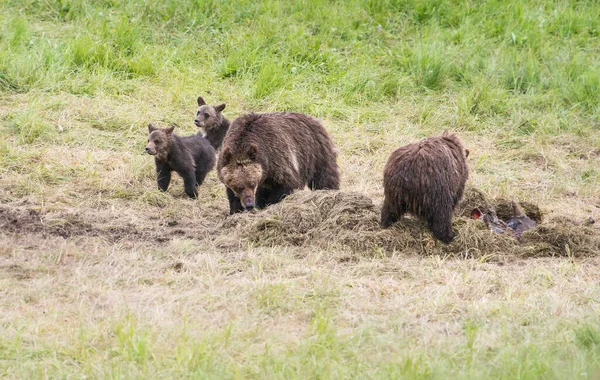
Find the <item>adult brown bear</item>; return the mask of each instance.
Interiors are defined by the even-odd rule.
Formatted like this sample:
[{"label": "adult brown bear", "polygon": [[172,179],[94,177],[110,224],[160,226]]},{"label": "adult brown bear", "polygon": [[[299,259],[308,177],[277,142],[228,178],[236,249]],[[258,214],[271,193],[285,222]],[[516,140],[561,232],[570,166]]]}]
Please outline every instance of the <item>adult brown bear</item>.
[{"label": "adult brown bear", "polygon": [[468,167],[466,161],[468,153],[456,135],[445,132],[442,136],[425,139],[415,143],[404,146],[394,151],[389,158],[384,169],[384,199],[381,215],[381,226],[387,228],[395,222],[406,212],[410,212],[424,219],[435,237],[445,243],[449,243],[453,240],[452,223],[453,210],[462,197],[466,180],[468,179]]},{"label": "adult brown bear", "polygon": [[257,114],[253,113],[241,116],[232,123],[226,136],[218,158],[217,167],[219,179],[225,184],[230,205],[230,214],[255,208],[262,208],[278,202],[296,189],[302,189],[307,185],[311,190],[320,189],[339,189],[339,175],[334,146],[327,132],[318,120],[304,114],[283,112],[279,113]]}]

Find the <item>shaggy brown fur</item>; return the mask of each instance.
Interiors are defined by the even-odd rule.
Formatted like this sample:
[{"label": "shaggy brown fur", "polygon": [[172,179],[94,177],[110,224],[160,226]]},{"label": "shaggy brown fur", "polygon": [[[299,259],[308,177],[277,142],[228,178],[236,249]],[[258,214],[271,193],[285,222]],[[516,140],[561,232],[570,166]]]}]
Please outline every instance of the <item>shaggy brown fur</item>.
[{"label": "shaggy brown fur", "polygon": [[219,178],[226,186],[231,214],[256,207],[261,208],[278,202],[296,189],[301,189],[308,185],[310,189],[339,189],[339,175],[334,146],[327,132],[317,119],[298,113],[283,113],[255,114],[251,113],[237,118],[232,124],[223,144],[222,150],[219,155],[217,167]]},{"label": "shaggy brown fur", "polygon": [[468,176],[468,167],[466,161],[467,152],[460,141],[455,135],[446,132],[440,137],[432,137],[400,148],[393,152],[387,161],[384,171],[384,201],[381,214],[381,226],[387,228],[395,222],[406,212],[410,212],[426,220],[430,229],[435,237],[445,243],[451,242],[453,238],[452,227],[452,217],[454,208],[461,199]]},{"label": "shaggy brown fur", "polygon": [[222,112],[225,108],[225,103],[213,106],[211,105],[207,105],[202,97],[198,97],[197,101],[199,107],[197,111],[194,123],[202,132],[205,138],[208,140],[215,150],[218,150],[221,146],[225,136],[231,123],[222,115]]},{"label": "shaggy brown fur", "polygon": [[208,172],[213,169],[216,159],[215,151],[208,141],[199,134],[183,137],[173,134],[174,126],[164,129],[157,128],[150,124],[148,126],[149,133],[148,144],[145,149],[148,154],[155,156],[155,160],[158,186],[160,190],[166,191],[170,183],[172,171],[176,171],[184,180],[184,188],[187,195],[192,198],[197,198],[197,186],[202,184]]}]

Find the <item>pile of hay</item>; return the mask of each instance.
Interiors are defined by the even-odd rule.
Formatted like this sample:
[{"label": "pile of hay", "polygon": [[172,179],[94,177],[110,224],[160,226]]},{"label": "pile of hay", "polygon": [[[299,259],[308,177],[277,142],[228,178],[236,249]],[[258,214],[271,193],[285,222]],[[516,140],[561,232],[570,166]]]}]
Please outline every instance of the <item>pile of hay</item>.
[{"label": "pile of hay", "polygon": [[[258,212],[237,214],[221,223],[220,228],[233,231],[236,236],[255,245],[266,246],[311,246],[326,249],[336,248],[367,256],[395,252],[417,253],[423,255],[450,255],[464,257],[492,257],[501,255],[536,256],[587,256],[600,254],[600,239],[597,228],[574,223],[566,219],[555,219],[523,234],[519,242],[510,236],[496,234],[490,231],[482,221],[470,219],[470,211],[475,207],[482,209],[492,206],[499,210],[498,214],[512,214],[509,200],[489,200],[481,191],[472,188],[466,190],[464,198],[457,210],[453,225],[456,236],[452,244],[446,245],[434,239],[424,223],[408,214],[392,228],[384,230],[379,227],[380,209],[365,195],[335,191],[299,191],[289,196],[282,202]],[[522,202],[523,211],[539,222],[543,216],[536,205]]]},{"label": "pile of hay", "polygon": [[527,231],[520,237],[522,251],[520,255],[527,256],[560,256],[579,257],[600,255],[600,236],[598,228],[588,225],[583,225],[567,218],[561,217],[556,217],[549,221],[539,225],[535,229]]},{"label": "pile of hay", "polygon": [[256,213],[235,214],[223,223],[223,228],[236,228],[243,239],[259,245],[284,245],[301,246],[314,245],[328,247],[332,245],[339,246],[347,246],[356,250],[366,251],[382,247],[394,249],[398,248],[393,235],[388,232],[380,229],[378,222],[378,211],[370,199],[362,195],[335,191],[299,191],[289,196],[282,202]]}]

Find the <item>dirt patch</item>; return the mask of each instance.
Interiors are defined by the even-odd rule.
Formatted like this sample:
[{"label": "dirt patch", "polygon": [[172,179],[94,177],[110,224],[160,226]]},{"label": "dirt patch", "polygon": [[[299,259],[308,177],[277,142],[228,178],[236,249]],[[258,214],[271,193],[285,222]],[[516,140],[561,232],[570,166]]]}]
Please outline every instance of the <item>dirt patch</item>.
[{"label": "dirt patch", "polygon": [[[87,210],[80,213],[72,211],[42,212],[35,209],[19,206],[0,206],[0,231],[5,233],[24,234],[37,234],[43,237],[54,236],[59,236],[66,239],[80,237],[94,237],[103,238],[112,242],[136,242],[166,244],[175,239],[189,239],[202,241],[215,238],[218,242],[220,231],[215,230],[219,222],[223,220],[226,214],[221,210],[207,209],[203,210],[202,215],[197,215],[193,218],[181,216],[173,218],[129,218],[115,217],[113,213],[94,210]],[[229,236],[223,236],[227,242],[223,247],[240,248],[239,242],[232,242]]]},{"label": "dirt patch", "polygon": [[13,265],[0,266],[0,278],[4,277],[13,279],[18,280],[24,280],[31,279],[32,277],[33,270],[19,266],[21,265],[11,264]]},{"label": "dirt patch", "polygon": [[5,232],[20,233],[18,234],[35,233],[44,235],[53,235],[68,238],[74,236],[104,236],[119,240],[128,237],[141,234],[132,226],[97,226],[85,220],[79,215],[65,212],[56,214],[48,213],[44,213],[31,209],[0,207],[0,230]]}]

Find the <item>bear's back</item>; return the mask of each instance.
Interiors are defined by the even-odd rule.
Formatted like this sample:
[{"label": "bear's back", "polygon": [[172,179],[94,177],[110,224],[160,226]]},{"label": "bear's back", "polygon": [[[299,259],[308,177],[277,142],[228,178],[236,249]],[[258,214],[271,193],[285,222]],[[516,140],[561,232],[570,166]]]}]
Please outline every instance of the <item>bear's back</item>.
[{"label": "bear's back", "polygon": [[[262,166],[268,176],[273,178],[280,183],[307,183],[312,180],[320,169],[325,166],[335,166],[335,155],[333,143],[324,128],[317,119],[300,113],[282,112],[259,114],[252,113],[241,116],[234,120],[223,143],[223,149],[234,155],[243,155],[250,145],[255,145],[259,153],[257,160]],[[226,164],[220,154],[217,166],[218,171]]]},{"label": "bear's back", "polygon": [[418,192],[435,190],[436,193],[446,188],[452,192],[461,187],[468,175],[468,170],[462,146],[457,139],[450,143],[443,137],[432,137],[398,148],[390,155],[384,170],[384,183],[394,183],[398,186],[410,188]]}]

